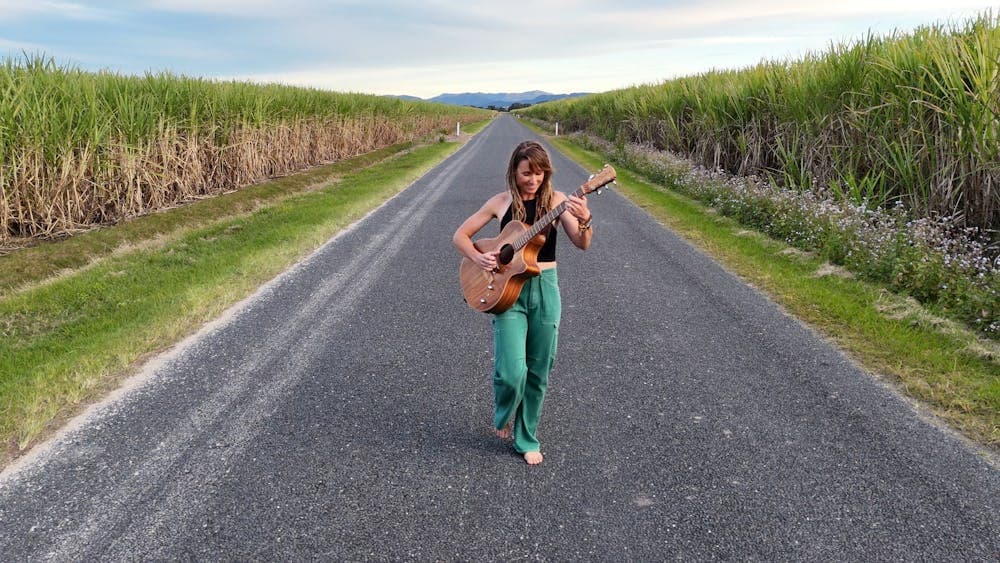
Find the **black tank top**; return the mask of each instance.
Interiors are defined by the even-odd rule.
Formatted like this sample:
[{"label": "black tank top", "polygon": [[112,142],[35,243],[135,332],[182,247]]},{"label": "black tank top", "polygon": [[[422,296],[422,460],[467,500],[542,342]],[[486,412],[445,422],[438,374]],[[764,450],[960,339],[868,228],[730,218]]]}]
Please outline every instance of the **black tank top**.
[{"label": "black tank top", "polygon": [[[541,231],[546,235],[546,241],[539,251],[537,262],[555,262],[555,257],[557,230],[551,225]],[[531,200],[523,201],[526,212],[525,223],[529,225],[533,224],[535,220],[537,198]],[[500,229],[502,230],[512,219],[512,204],[506,212],[501,220]]]}]

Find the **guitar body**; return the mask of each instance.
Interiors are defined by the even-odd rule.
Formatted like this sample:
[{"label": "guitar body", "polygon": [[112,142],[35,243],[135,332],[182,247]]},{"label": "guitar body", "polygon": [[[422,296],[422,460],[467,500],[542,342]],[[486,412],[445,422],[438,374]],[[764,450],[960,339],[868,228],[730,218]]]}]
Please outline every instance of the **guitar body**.
[{"label": "guitar body", "polygon": [[472,308],[482,312],[497,314],[504,312],[515,303],[526,280],[541,273],[537,263],[537,255],[545,241],[545,234],[540,234],[532,238],[519,251],[513,248],[514,241],[525,234],[529,230],[529,226],[520,221],[510,221],[496,238],[476,240],[474,244],[479,251],[484,253],[499,250],[497,270],[492,272],[485,270],[464,256],[460,265],[460,283],[464,299]]}]

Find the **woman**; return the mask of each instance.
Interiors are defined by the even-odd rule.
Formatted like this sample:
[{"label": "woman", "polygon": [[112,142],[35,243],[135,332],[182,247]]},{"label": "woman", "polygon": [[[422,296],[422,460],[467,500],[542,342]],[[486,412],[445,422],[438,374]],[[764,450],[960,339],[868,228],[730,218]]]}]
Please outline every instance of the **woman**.
[{"label": "woman", "polygon": [[[531,466],[544,460],[536,434],[549,374],[555,357],[561,306],[557,280],[555,256],[557,233],[554,225],[542,231],[547,239],[537,255],[541,274],[525,281],[515,305],[493,318],[495,363],[493,381],[495,396],[494,426],[497,436],[503,439],[513,438],[513,446]],[[488,272],[497,267],[497,251],[481,253],[472,242],[472,237],[495,218],[500,219],[500,230],[513,219],[529,224],[566,200],[566,209],[556,220],[574,245],[583,250],[588,248],[592,239],[591,216],[585,197],[567,196],[551,187],[553,169],[545,149],[538,142],[526,141],[516,147],[510,159],[507,171],[507,190],[492,197],[477,211],[465,220],[452,237],[458,251]]]}]

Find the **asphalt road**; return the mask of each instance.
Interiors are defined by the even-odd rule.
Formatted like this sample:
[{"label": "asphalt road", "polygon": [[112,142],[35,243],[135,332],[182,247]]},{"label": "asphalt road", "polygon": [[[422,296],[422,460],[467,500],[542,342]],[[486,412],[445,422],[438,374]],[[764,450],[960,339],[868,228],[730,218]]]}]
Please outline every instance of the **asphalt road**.
[{"label": "asphalt road", "polygon": [[[147,370],[132,387],[104,404],[0,480],[0,556],[1,560],[390,560],[620,560],[997,560],[1000,556],[1000,472],[973,448],[934,424],[807,329],[614,192],[590,196],[596,234],[592,248],[584,254],[560,236],[559,269],[564,308],[559,350],[540,429],[545,463],[532,468],[491,435],[491,336],[488,317],[465,307],[457,288],[458,257],[449,240],[461,220],[502,187],[505,164],[515,143],[535,135],[505,115],[431,173]],[[587,172],[555,153],[556,187],[570,192],[585,180]]]}]

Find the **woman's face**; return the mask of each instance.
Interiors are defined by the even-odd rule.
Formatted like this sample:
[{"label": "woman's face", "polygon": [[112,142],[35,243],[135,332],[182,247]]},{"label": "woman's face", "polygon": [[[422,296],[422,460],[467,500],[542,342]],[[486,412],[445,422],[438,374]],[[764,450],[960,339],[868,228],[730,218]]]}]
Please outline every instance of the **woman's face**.
[{"label": "woman's face", "polygon": [[528,200],[534,199],[544,179],[544,172],[540,170],[533,171],[529,160],[525,159],[520,162],[516,170],[516,184],[523,199]]}]

